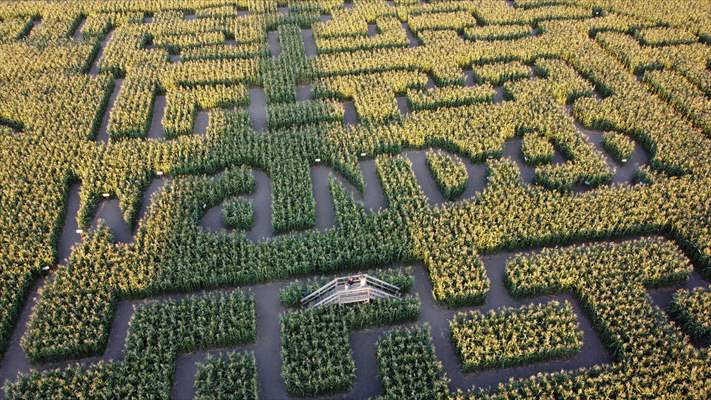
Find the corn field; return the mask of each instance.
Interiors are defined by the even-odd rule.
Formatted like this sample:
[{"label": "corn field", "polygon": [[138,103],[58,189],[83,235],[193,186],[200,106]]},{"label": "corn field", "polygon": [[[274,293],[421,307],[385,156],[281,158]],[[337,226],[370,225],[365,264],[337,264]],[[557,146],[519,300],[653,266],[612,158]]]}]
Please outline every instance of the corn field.
[{"label": "corn field", "polygon": [[[0,385],[0,399],[130,399],[211,398],[278,399],[291,397],[506,399],[665,398],[703,400],[710,398],[711,364],[708,356],[711,262],[711,15],[708,0],[218,0],[72,1],[0,0]],[[333,279],[364,272],[396,286],[400,298],[336,307],[305,307],[299,301]]]}]

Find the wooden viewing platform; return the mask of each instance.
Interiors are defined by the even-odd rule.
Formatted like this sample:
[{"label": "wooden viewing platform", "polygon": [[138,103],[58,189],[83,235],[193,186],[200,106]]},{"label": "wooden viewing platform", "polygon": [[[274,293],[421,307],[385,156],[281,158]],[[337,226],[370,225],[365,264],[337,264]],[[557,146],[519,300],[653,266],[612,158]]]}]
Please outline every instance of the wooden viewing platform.
[{"label": "wooden viewing platform", "polygon": [[302,306],[307,307],[317,307],[335,304],[343,305],[344,304],[369,302],[376,299],[401,298],[400,290],[398,287],[389,283],[366,274],[359,274],[350,276],[336,278],[326,284],[317,290],[306,296],[301,299]]}]

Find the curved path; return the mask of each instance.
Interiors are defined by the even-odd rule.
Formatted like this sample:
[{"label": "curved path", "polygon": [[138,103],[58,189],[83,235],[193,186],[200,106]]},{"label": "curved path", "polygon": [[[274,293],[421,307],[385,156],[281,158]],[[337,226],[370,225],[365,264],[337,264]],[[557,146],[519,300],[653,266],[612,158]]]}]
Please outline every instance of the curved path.
[{"label": "curved path", "polygon": [[310,174],[312,185],[312,193],[316,203],[316,221],[315,228],[321,231],[325,231],[336,226],[335,215],[335,207],[329,186],[329,177],[335,177],[337,182],[359,202],[364,208],[366,212],[371,213],[380,212],[385,206],[385,198],[375,166],[374,160],[364,160],[359,162],[360,170],[364,180],[364,194],[359,191],[345,178],[330,167],[322,166],[312,166],[310,169]]},{"label": "curved path", "polygon": [[[45,285],[48,277],[42,276],[33,285],[28,294],[15,326],[7,349],[0,365],[0,385],[9,379],[14,380],[19,373],[27,373],[32,369],[45,370],[67,366],[71,361],[47,363],[37,366],[31,364],[20,345],[20,341],[24,334],[33,311],[39,300],[41,288]],[[79,211],[81,183],[74,183],[69,186],[66,202],[64,222],[56,246],[58,263],[56,267],[60,268],[65,267],[73,247],[82,240],[83,233],[78,227],[76,215]],[[114,316],[106,350],[103,357],[92,357],[83,359],[78,362],[82,365],[88,365],[101,359],[107,360],[116,359],[120,356],[126,334],[127,326],[131,313],[130,303],[136,303],[141,301],[121,302],[118,306]],[[103,220],[109,227],[116,242],[131,243],[135,237],[135,229],[131,231],[123,218],[116,199],[104,199],[99,204],[93,217],[90,229],[96,228],[99,219]],[[166,179],[162,178],[155,178],[144,191],[143,198],[138,214],[137,220],[141,221],[156,193],[161,189]],[[0,399],[4,399],[4,390],[0,390]]]}]

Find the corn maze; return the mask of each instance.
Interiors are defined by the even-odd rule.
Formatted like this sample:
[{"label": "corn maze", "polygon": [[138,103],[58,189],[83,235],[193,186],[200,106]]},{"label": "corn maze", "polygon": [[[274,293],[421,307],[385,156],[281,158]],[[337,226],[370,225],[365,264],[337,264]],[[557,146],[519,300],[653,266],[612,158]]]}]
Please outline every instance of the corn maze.
[{"label": "corn maze", "polygon": [[[0,399],[526,399],[709,399],[711,392],[711,4],[706,0],[178,0],[1,0],[0,15]],[[362,271],[398,287],[403,296],[354,305],[304,308],[299,300],[334,278]]]}]

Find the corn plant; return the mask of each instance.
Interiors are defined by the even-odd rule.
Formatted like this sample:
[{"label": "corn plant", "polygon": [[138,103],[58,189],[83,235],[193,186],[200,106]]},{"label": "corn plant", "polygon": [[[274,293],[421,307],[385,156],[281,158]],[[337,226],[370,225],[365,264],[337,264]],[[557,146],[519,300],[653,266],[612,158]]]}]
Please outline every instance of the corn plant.
[{"label": "corn plant", "polygon": [[494,88],[488,84],[484,84],[473,87],[448,86],[432,89],[421,90],[409,89],[407,93],[408,104],[412,110],[436,109],[444,107],[451,107],[492,102],[495,95]]},{"label": "corn plant", "polygon": [[523,25],[491,25],[487,26],[477,26],[465,28],[464,33],[465,37],[472,40],[510,40],[517,39],[531,35],[531,30],[529,26]]},{"label": "corn plant", "polygon": [[310,100],[308,101],[292,104],[293,103],[276,104],[268,108],[267,119],[267,125],[271,129],[310,124],[322,122],[329,122],[342,121],[344,116],[344,110],[342,105],[338,102],[331,100],[322,101],[318,100]]},{"label": "corn plant", "polygon": [[488,368],[499,368],[549,359],[566,357],[576,353],[582,348],[582,332],[579,328],[572,305],[567,301],[561,304],[555,300],[545,305],[535,305],[525,306],[517,309],[505,308],[483,314],[477,311],[457,314],[450,324],[452,339],[457,349],[465,371]]},{"label": "corn plant", "polygon": [[[572,291],[579,296],[584,306],[593,316],[592,320],[605,343],[609,345],[615,360],[628,360],[636,357],[657,361],[687,352],[685,340],[678,330],[674,330],[667,319],[660,315],[661,311],[651,305],[644,289],[644,285],[659,285],[685,279],[691,271],[691,265],[675,245],[662,239],[655,238],[630,241],[619,244],[607,243],[546,249],[540,253],[532,256],[518,256],[507,262],[506,281],[507,285],[515,295],[522,295],[548,293],[564,290]],[[636,315],[633,320],[627,315]]]},{"label": "corn plant", "polygon": [[226,203],[223,209],[224,219],[226,225],[232,228],[239,229],[248,229],[253,225],[254,219],[254,213],[252,205],[250,202],[240,199],[229,199]]},{"label": "corn plant", "polygon": [[687,332],[693,336],[699,338],[704,338],[711,337],[711,318],[708,312],[711,306],[711,290],[708,287],[704,288],[696,288],[691,291],[680,289],[674,295],[671,305],[671,312],[673,316],[681,322]]},{"label": "corn plant", "polygon": [[351,388],[355,374],[355,367],[349,343],[349,337],[351,329],[359,329],[415,319],[419,312],[419,300],[415,297],[407,297],[401,300],[381,300],[370,303],[345,306],[339,305],[288,312],[281,317],[282,358],[282,377],[290,394],[300,396],[312,396],[335,392],[343,392]]},{"label": "corn plant", "polygon": [[501,63],[487,64],[480,66],[473,66],[472,70],[475,80],[480,83],[489,83],[494,86],[500,86],[505,82],[529,77],[531,74],[531,68],[519,62],[511,62],[509,63]]},{"label": "corn plant", "polygon": [[[319,53],[325,54],[338,52],[385,48],[398,47],[404,47],[408,45],[408,40],[405,32],[402,28],[399,19],[392,17],[381,17],[375,21],[378,28],[378,34],[374,37],[369,37],[364,34],[368,32],[357,32],[361,35],[355,36],[351,35],[333,36],[327,36],[321,32],[317,37],[316,43]],[[358,25],[352,26],[343,29],[353,29],[358,27]]]},{"label": "corn plant", "polygon": [[529,132],[524,134],[521,151],[524,158],[525,162],[531,165],[544,164],[552,161],[555,151],[553,144],[545,137],[534,132]]},{"label": "corn plant", "polygon": [[606,132],[603,136],[603,145],[607,151],[608,151],[619,161],[623,163],[627,162],[630,158],[636,146],[634,141],[623,134],[616,132]]},{"label": "corn plant", "polygon": [[654,27],[650,28],[641,29],[637,32],[637,36],[643,44],[655,46],[660,46],[684,44],[690,44],[698,40],[696,36],[691,32],[685,29],[666,27]]},{"label": "corn plant", "polygon": [[256,337],[256,317],[253,295],[236,291],[228,294],[221,293],[164,302],[155,302],[137,309],[130,320],[123,360],[106,363],[97,363],[88,368],[74,367],[38,372],[20,376],[17,382],[7,385],[5,394],[8,399],[27,398],[59,398],[71,393],[90,397],[97,396],[103,398],[126,398],[136,395],[158,398],[168,398],[172,387],[172,368],[179,352],[185,352],[212,347],[232,346],[254,341]]},{"label": "corn plant", "polygon": [[436,181],[444,197],[450,201],[455,199],[461,195],[466,188],[468,177],[467,171],[462,161],[452,156],[445,153],[429,150],[426,154],[426,162]]},{"label": "corn plant", "polygon": [[705,94],[703,90],[683,75],[673,70],[653,70],[644,72],[643,81],[651,85],[655,91],[657,93],[672,104],[676,109],[690,119],[707,134],[711,134],[711,113],[708,111],[711,106],[711,101]]},{"label": "corn plant", "polygon": [[447,385],[448,379],[441,364],[437,359],[433,348],[429,326],[423,327],[401,328],[390,331],[378,340],[376,353],[378,361],[379,373],[383,386],[383,394],[380,399],[443,399],[448,398],[449,392]]},{"label": "corn plant", "polygon": [[254,400],[258,399],[257,374],[254,353],[245,353],[233,352],[224,357],[215,357],[209,356],[207,361],[198,365],[195,380],[195,399],[202,400],[212,399],[219,400],[237,399]]}]

